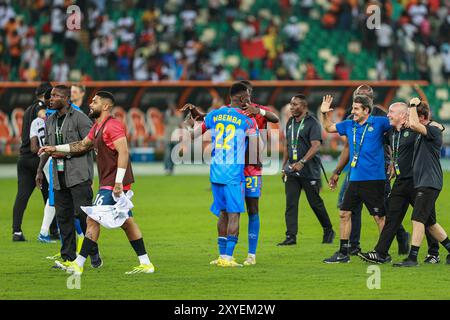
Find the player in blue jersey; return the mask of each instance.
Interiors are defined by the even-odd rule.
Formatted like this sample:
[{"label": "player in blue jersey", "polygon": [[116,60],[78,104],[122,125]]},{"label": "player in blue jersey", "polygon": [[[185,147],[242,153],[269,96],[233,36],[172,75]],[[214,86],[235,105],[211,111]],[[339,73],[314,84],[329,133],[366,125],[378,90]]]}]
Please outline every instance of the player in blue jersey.
[{"label": "player in blue jersey", "polygon": [[225,106],[209,113],[205,118],[202,124],[194,130],[193,137],[199,136],[208,130],[212,132],[212,148],[210,170],[210,178],[213,196],[212,212],[220,212],[218,223],[218,231],[219,239],[218,243],[220,256],[217,262],[218,267],[235,267],[242,266],[233,259],[233,253],[238,240],[240,213],[245,212],[244,174],[245,160],[245,155],[248,141],[258,141],[258,131],[255,119],[247,116],[242,108],[251,102],[248,87],[241,83],[234,83],[230,90],[231,103],[229,107]]}]

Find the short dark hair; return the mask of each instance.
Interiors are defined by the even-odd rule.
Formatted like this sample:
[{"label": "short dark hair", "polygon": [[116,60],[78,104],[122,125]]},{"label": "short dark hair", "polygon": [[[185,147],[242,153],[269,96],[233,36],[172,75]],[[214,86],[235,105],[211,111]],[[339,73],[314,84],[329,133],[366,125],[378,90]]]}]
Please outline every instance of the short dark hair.
[{"label": "short dark hair", "polygon": [[68,86],[64,85],[58,85],[53,88],[64,92],[64,94],[68,97],[70,97],[70,88]]},{"label": "short dark hair", "polygon": [[429,106],[427,102],[423,101],[422,100],[418,106],[417,105],[417,110],[418,116],[422,116],[426,119],[430,119],[431,117],[431,111]]},{"label": "short dark hair", "polygon": [[233,84],[230,89],[230,96],[232,97],[237,95],[243,92],[248,90],[248,87],[244,84],[240,82],[237,82]]},{"label": "short dark hair", "polygon": [[353,100],[354,103],[360,103],[363,107],[365,109],[369,109],[369,112],[371,112],[372,108],[372,101],[368,96],[364,95],[356,95]]},{"label": "short dark hair", "polygon": [[103,99],[107,99],[111,101],[113,107],[115,104],[115,99],[112,93],[108,91],[98,91],[96,94],[96,96],[98,96]]},{"label": "short dark hair", "polygon": [[297,94],[292,97],[294,98],[302,100],[302,102],[306,104],[306,105],[308,104],[307,99],[307,98],[304,94]]},{"label": "short dark hair", "polygon": [[246,80],[242,80],[239,82],[247,86],[247,87],[251,92],[253,89],[253,87],[250,81]]},{"label": "short dark hair", "polygon": [[381,105],[374,105],[372,110],[371,115],[376,116],[387,116],[387,113],[383,110]]},{"label": "short dark hair", "polygon": [[[353,94],[355,98],[358,95],[363,95],[367,96],[371,99],[373,100],[374,98],[374,93],[372,87],[366,84],[363,84],[356,88]],[[367,93],[361,94],[358,92],[361,90],[367,91]]]},{"label": "short dark hair", "polygon": [[51,91],[52,87],[52,86],[50,82],[43,82],[36,88],[35,93],[36,96],[40,96],[44,94],[49,88]]},{"label": "short dark hair", "polygon": [[51,88],[50,88],[46,91],[45,91],[44,95],[44,99],[48,99],[47,100],[51,98],[51,92],[53,88],[52,86]]}]

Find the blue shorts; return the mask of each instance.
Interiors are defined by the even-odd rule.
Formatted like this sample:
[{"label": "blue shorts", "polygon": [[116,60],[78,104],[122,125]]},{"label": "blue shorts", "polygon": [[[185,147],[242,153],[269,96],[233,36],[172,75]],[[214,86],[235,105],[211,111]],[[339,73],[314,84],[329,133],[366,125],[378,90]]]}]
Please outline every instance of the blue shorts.
[{"label": "blue shorts", "polygon": [[262,180],[262,176],[246,176],[245,179],[245,197],[254,198],[258,198],[261,196]]},{"label": "blue shorts", "polygon": [[[112,195],[112,190],[103,189],[99,189],[94,201],[94,205],[114,205],[116,204],[116,200],[115,202]],[[129,217],[133,217],[131,209],[128,213]],[[125,195],[127,192],[128,191],[124,191]]]},{"label": "blue shorts", "polygon": [[213,203],[210,209],[213,214],[219,216],[221,211],[224,211],[228,213],[240,213],[245,212],[245,195],[243,185],[242,183],[238,184],[230,185],[211,183],[212,187],[213,199]]},{"label": "blue shorts", "polygon": [[48,199],[50,207],[55,205],[54,195],[53,180],[53,159],[50,159],[49,162],[49,179],[48,183],[49,187],[48,191],[49,191]]}]

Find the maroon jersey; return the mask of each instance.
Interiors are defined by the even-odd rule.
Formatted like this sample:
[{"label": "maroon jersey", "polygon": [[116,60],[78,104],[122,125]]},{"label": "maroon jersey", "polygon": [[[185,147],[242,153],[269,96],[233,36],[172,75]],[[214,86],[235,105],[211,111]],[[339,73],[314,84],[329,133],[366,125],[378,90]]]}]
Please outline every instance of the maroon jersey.
[{"label": "maroon jersey", "polygon": [[[251,176],[261,176],[262,174],[262,165],[263,164],[260,163],[256,164],[246,164],[244,171],[244,174],[246,177]],[[258,114],[254,116],[254,117],[258,126],[258,130],[266,129],[267,127],[267,119],[263,116],[260,114]],[[252,103],[252,107],[253,106],[257,107],[266,111],[270,111],[270,108],[258,104]],[[259,155],[258,157],[258,163],[259,161]]]},{"label": "maroon jersey", "polygon": [[[95,123],[88,135],[88,138],[93,141],[94,146],[97,156],[97,161],[100,189],[110,189],[112,190],[115,184],[115,179],[117,171],[118,153],[114,146],[113,142],[118,139],[126,136],[125,129],[120,121],[112,117],[109,117],[99,124]],[[130,161],[129,160],[123,182],[124,190],[129,190],[134,179]]]}]

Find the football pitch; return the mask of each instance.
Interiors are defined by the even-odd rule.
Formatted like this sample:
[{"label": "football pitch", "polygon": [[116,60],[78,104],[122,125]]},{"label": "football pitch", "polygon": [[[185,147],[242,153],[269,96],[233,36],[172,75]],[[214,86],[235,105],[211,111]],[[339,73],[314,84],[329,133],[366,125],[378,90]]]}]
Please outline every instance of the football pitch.
[{"label": "football pitch", "polygon": [[[24,218],[23,229],[27,242],[14,244],[11,239],[12,208],[17,187],[15,179],[0,179],[0,224],[1,228],[0,239],[0,299],[184,299],[429,299],[450,299],[450,266],[445,264],[446,251],[441,247],[441,264],[425,266],[422,262],[418,268],[397,269],[388,264],[380,266],[381,289],[368,289],[367,282],[372,273],[368,273],[368,264],[355,257],[346,265],[327,265],[321,262],[338,249],[338,236],[332,245],[321,245],[322,229],[302,193],[299,217],[299,234],[296,246],[277,247],[276,243],[284,239],[284,211],[285,207],[284,188],[280,176],[264,176],[262,197],[260,203],[261,227],[256,266],[240,268],[221,268],[209,265],[209,261],[217,257],[217,245],[216,218],[208,211],[211,201],[208,176],[146,176],[136,178],[133,215],[141,228],[150,257],[157,270],[154,274],[125,275],[138,261],[123,231],[102,229],[99,244],[104,263],[101,269],[92,269],[88,260],[80,284],[80,289],[68,289],[66,273],[51,268],[53,262],[44,258],[58,252],[59,244],[42,244],[36,241],[43,213],[41,194],[35,191],[30,201]],[[376,243],[378,232],[374,221],[364,208],[361,246],[364,251],[371,250]],[[438,220],[446,230],[450,231],[450,191],[444,187],[437,204]],[[333,192],[325,188],[322,194],[336,232],[339,233],[338,214],[336,207],[337,191]],[[244,213],[241,218],[240,238],[235,253],[238,262],[242,262],[247,252],[247,217]],[[403,258],[397,255],[397,244],[395,240],[390,252],[395,262]],[[426,247],[425,243],[419,253],[420,262],[426,256]],[[411,231],[410,212],[405,221],[405,229]],[[450,174],[446,172],[444,181],[449,181]]]}]

